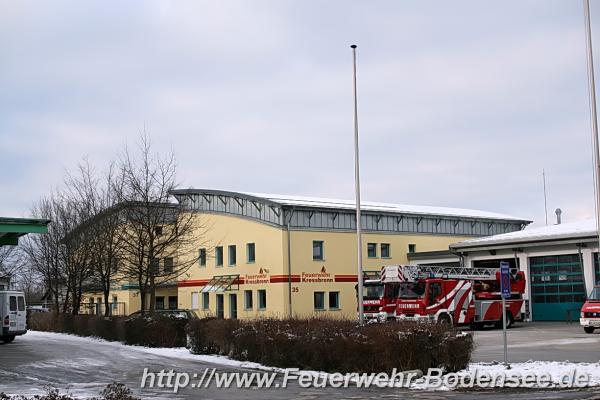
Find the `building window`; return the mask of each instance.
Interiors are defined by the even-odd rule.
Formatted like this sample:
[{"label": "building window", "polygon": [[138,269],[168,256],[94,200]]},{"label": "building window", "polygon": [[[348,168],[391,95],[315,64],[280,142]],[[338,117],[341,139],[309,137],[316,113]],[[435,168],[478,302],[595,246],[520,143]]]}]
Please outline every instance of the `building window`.
[{"label": "building window", "polygon": [[340,309],[339,296],[339,292],[329,292],[329,309],[331,309],[335,310]]},{"label": "building window", "polygon": [[262,289],[264,290],[259,290],[257,291],[258,297],[258,309],[261,310],[265,310],[267,306],[267,301],[266,290]]},{"label": "building window", "polygon": [[215,265],[218,266],[223,266],[223,247],[221,246],[219,246],[215,248]]},{"label": "building window", "polygon": [[411,253],[415,253],[416,251],[416,244],[408,244],[408,252]]},{"label": "building window", "polygon": [[159,274],[159,259],[157,258],[152,258],[150,261],[150,268],[151,272],[155,275]]},{"label": "building window", "polygon": [[252,290],[245,290],[244,293],[244,308],[247,310],[252,310],[253,308],[253,294]]},{"label": "building window", "polygon": [[247,246],[247,263],[254,263],[255,261],[255,244],[253,243],[248,243]]},{"label": "building window", "polygon": [[193,310],[197,310],[199,307],[199,293],[195,292],[193,293],[191,293],[191,309]]},{"label": "building window", "polygon": [[178,296],[169,296],[168,299],[168,308],[173,310],[178,308]]},{"label": "building window", "polygon": [[155,300],[155,309],[157,310],[161,310],[165,309],[165,300],[164,296],[157,296]]},{"label": "building window", "polygon": [[199,265],[202,267],[206,266],[206,248],[205,250],[204,248],[199,250]]},{"label": "building window", "polygon": [[381,243],[380,248],[381,258],[390,258],[390,244],[388,243]]},{"label": "building window", "polygon": [[324,302],[325,294],[324,292],[314,292],[314,309],[317,310],[324,310],[325,308]]},{"label": "building window", "polygon": [[202,295],[202,304],[203,310],[209,310],[210,308],[210,293],[206,292],[203,292]]},{"label": "building window", "polygon": [[235,266],[236,264],[236,246],[234,245],[229,245],[228,248],[228,265],[231,266]]},{"label": "building window", "polygon": [[367,250],[368,258],[377,258],[377,244],[375,243],[368,243],[367,246]]},{"label": "building window", "polygon": [[317,261],[321,261],[324,260],[324,242],[322,241],[313,241],[313,260]]},{"label": "building window", "polygon": [[169,274],[173,273],[173,258],[169,257],[168,257],[164,259],[164,272],[165,274]]},{"label": "building window", "polygon": [[159,236],[163,234],[163,228],[162,226],[158,226],[156,227],[155,228],[155,236]]}]

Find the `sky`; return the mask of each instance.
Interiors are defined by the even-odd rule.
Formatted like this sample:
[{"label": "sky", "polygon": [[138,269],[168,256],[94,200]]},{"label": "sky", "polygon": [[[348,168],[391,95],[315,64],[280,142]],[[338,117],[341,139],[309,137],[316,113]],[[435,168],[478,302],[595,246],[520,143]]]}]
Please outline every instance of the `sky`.
[{"label": "sky", "polygon": [[[126,146],[134,144],[144,130],[157,150],[176,153],[180,186],[349,199],[354,197],[352,66],[351,44],[357,44],[362,198],[369,201],[482,209],[534,220],[537,226],[545,224],[542,170],[546,172],[549,222],[553,224],[555,208],[561,207],[564,223],[594,216],[591,141],[582,1],[316,1],[312,0],[134,1],[0,1],[0,216],[28,217],[35,201],[61,185],[65,171],[74,169],[85,156],[100,170]],[[600,1],[591,1],[594,51],[600,61]]]}]

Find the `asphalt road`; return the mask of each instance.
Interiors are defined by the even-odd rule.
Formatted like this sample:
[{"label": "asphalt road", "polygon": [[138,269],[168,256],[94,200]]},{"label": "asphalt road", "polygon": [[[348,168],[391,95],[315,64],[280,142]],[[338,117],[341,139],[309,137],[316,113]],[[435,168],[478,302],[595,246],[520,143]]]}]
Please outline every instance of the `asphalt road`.
[{"label": "asphalt road", "polygon": [[[49,384],[78,396],[96,395],[110,382],[117,381],[125,384],[143,398],[181,399],[185,398],[218,399],[364,399],[386,398],[391,399],[472,399],[484,397],[488,399],[574,399],[587,398],[600,399],[600,389],[557,391],[542,391],[522,390],[518,391],[434,392],[411,391],[400,389],[317,388],[306,389],[293,385],[285,389],[219,389],[212,387],[200,389],[187,388],[176,395],[165,389],[139,389],[143,368],[155,371],[173,369],[180,371],[193,372],[215,367],[220,372],[245,371],[241,368],[221,366],[195,360],[187,360],[150,354],[134,347],[120,346],[87,339],[34,333],[17,338],[12,344],[0,345],[0,392],[31,395],[41,393],[43,386]],[[510,331],[510,342],[520,341],[510,346],[510,356],[514,361],[534,359],[545,360],[598,361],[600,352],[600,334],[588,335],[580,334],[576,326],[567,326],[563,324],[536,324],[525,325]],[[473,361],[488,361],[501,358],[502,348],[497,346],[502,331],[487,331],[476,332],[477,347]]]},{"label": "asphalt road", "polygon": [[[568,324],[561,322],[536,322],[534,323],[518,323],[512,328],[507,330],[508,356],[509,362],[544,361],[600,362],[600,330],[592,334],[586,334],[578,323]],[[503,361],[503,346],[502,329],[486,329],[474,332],[476,346],[472,358],[473,362]]]}]

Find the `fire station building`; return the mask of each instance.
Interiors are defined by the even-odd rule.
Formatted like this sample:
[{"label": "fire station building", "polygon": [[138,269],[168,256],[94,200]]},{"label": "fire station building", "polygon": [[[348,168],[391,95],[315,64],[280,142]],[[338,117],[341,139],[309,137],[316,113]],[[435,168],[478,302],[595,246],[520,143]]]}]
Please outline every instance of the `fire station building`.
[{"label": "fire station building", "polygon": [[514,232],[464,240],[451,244],[448,251],[420,252],[410,255],[410,264],[459,265],[470,267],[499,267],[500,261],[508,261],[512,268],[517,268],[525,272],[527,283],[524,296],[525,302],[523,311],[529,320],[576,320],[587,295],[600,279],[600,266],[598,262],[598,239],[595,220],[586,220],[578,222],[560,224]]},{"label": "fire station building", "polygon": [[[180,205],[197,214],[206,230],[202,246],[197,249],[198,260],[178,281],[168,294],[156,293],[161,306],[194,310],[199,316],[209,315],[226,318],[242,318],[300,316],[319,314],[343,317],[354,317],[357,309],[355,287],[357,280],[356,263],[355,206],[352,201],[195,189],[182,189],[173,192]],[[531,221],[494,213],[461,209],[386,204],[364,202],[361,207],[362,215],[364,270],[378,271],[384,265],[408,263],[408,253],[425,252],[448,249],[449,245],[466,240],[522,230]]]}]

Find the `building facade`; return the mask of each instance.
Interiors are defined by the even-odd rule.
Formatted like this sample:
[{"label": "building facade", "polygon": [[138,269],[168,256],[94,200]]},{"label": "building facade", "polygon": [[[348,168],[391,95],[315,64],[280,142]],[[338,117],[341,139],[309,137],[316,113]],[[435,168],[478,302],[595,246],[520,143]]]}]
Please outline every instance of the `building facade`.
[{"label": "building facade", "polygon": [[[178,190],[173,193],[181,205],[202,219],[201,225],[207,228],[205,242],[211,246],[198,249],[198,261],[178,282],[178,307],[195,311],[200,317],[209,315],[227,318],[243,318],[324,315],[350,318],[356,315],[357,306],[355,286],[357,282],[355,219],[355,207],[352,201],[333,200],[195,189]],[[407,254],[422,250],[447,249],[450,244],[463,239],[521,230],[529,221],[504,215],[477,211],[432,207],[405,206],[365,202],[362,206],[363,250],[363,270],[378,272],[383,265],[407,263]]]},{"label": "building facade", "polygon": [[524,297],[526,301],[522,311],[529,320],[576,320],[587,295],[600,280],[600,267],[598,261],[598,239],[595,221],[588,220],[572,223],[568,223],[461,241],[450,245],[449,251],[433,253],[418,253],[411,256],[410,262],[417,264],[439,264],[445,262],[459,264],[469,267],[498,267],[501,261],[508,262],[511,267],[524,271],[528,279]]}]

